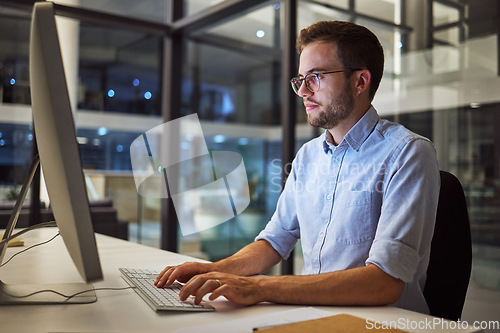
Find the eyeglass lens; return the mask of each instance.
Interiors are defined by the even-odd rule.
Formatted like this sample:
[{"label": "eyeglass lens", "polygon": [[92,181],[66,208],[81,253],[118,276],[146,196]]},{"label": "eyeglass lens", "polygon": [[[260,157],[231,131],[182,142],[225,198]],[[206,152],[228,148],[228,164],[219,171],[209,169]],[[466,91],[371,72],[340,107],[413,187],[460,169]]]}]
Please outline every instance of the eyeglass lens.
[{"label": "eyeglass lens", "polygon": [[298,90],[299,91],[303,81],[305,81],[306,86],[308,90],[312,92],[316,92],[319,88],[319,79],[316,73],[309,73],[303,78],[295,78],[291,80],[292,86],[294,91],[298,94]]}]

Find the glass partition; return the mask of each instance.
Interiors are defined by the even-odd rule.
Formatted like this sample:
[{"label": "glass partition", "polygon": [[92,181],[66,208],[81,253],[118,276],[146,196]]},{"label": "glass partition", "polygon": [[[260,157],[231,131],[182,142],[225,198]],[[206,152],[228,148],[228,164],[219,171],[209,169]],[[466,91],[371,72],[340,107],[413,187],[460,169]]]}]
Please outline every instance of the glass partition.
[{"label": "glass partition", "polygon": [[196,14],[201,12],[212,6],[216,5],[224,1],[225,0],[209,0],[211,1],[203,0],[183,0],[184,4],[185,16],[188,16]]},{"label": "glass partition", "polygon": [[78,109],[160,116],[161,97],[160,93],[161,57],[162,39],[158,36],[146,33],[115,29],[93,25],[81,24],[80,30],[79,80],[78,89]]},{"label": "glass partition", "polygon": [[31,119],[30,101],[28,51],[30,23],[30,14],[20,10],[0,6],[0,65],[0,228],[5,228],[10,217],[10,212],[18,195],[31,162],[33,138]]},{"label": "glass partition", "polygon": [[156,247],[160,247],[159,238],[160,230],[159,226],[160,212],[159,200],[141,197],[137,192],[130,161],[130,147],[133,141],[145,132],[161,123],[161,94],[160,87],[162,68],[162,49],[163,37],[154,34],[81,23],[79,33],[78,78],[77,86],[78,108],[76,114],[77,132],[83,166],[85,170],[90,199],[94,201],[110,200],[120,223],[127,223],[128,239]]},{"label": "glass partition", "polygon": [[436,1],[432,1],[433,21],[433,25],[436,26],[457,22],[460,18],[460,14],[457,8],[446,5]]},{"label": "glass partition", "polygon": [[400,0],[393,0],[389,1],[385,0],[355,0],[355,8],[356,12],[376,18],[384,20],[388,22],[395,22],[395,17],[399,17],[400,4]]},{"label": "glass partition", "polygon": [[165,23],[166,6],[166,2],[162,0],[152,0],[130,1],[123,0],[117,1],[84,0],[63,0],[61,1],[55,1],[55,2],[64,4],[69,3],[69,5],[76,5],[83,8],[95,10],[102,12],[131,17],[161,23]]},{"label": "glass partition", "polygon": [[[244,211],[228,221],[190,236],[179,235],[180,251],[213,260],[217,260],[232,254],[252,241],[268,221],[280,191],[272,191],[269,171],[273,166],[272,161],[280,158],[280,130],[277,126],[280,122],[279,96],[280,74],[280,5],[271,4],[186,37],[185,46],[186,53],[183,77],[183,114],[197,113],[202,125],[205,142],[209,151],[231,151],[240,154],[244,162],[250,197],[250,203]],[[203,219],[210,219],[209,211],[205,209],[195,209],[195,218],[200,224]]]},{"label": "glass partition", "polygon": [[6,123],[0,123],[0,203],[5,201],[12,202],[16,200],[21,186],[22,185],[31,160],[33,136],[31,125],[26,124]]},{"label": "glass partition", "polygon": [[0,48],[0,102],[6,104],[17,104],[30,105],[29,79],[28,58],[29,35],[31,18],[28,13],[14,9],[0,7],[1,18],[0,23],[0,31],[2,31],[0,38],[1,47]]},{"label": "glass partition", "polygon": [[[323,20],[349,20],[350,17],[349,14],[342,10],[325,6],[322,5],[322,2],[317,1],[301,1],[297,4],[299,5],[298,9],[297,28],[298,28],[297,35],[301,29],[306,27],[318,21]],[[330,4],[331,2],[327,1],[322,1],[324,3]],[[340,6],[343,7],[348,7],[346,6]]]}]

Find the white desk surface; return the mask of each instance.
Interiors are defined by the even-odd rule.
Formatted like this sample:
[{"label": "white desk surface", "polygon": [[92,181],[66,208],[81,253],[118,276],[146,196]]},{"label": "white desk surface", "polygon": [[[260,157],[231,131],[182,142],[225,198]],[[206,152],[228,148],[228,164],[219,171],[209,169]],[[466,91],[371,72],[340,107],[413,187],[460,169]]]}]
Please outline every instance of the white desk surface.
[{"label": "white desk surface", "polygon": [[[0,332],[134,332],[171,332],[180,328],[199,327],[192,331],[200,332],[199,325],[209,325],[239,319],[256,317],[271,313],[300,308],[299,306],[264,304],[246,307],[234,305],[222,298],[212,302],[217,311],[200,313],[190,312],[167,312],[155,313],[132,289],[119,291],[96,291],[98,299],[96,303],[79,305],[40,305],[0,306]],[[50,243],[37,247],[18,256],[0,270],[0,278],[4,283],[15,284],[73,282],[82,282],[65,248],[60,236]],[[118,270],[119,267],[144,268],[158,268],[197,259],[101,235],[96,235],[99,252],[105,280],[93,284],[96,288],[103,287],[127,287]],[[433,317],[393,307],[330,307],[320,306],[315,308],[329,311],[333,314],[346,313],[383,322],[407,320],[422,326],[425,322],[434,321]],[[54,228],[40,229],[22,235],[26,246],[8,249],[4,261],[13,254],[31,245],[46,241],[58,231]],[[437,326],[434,332],[478,332],[470,329],[442,330],[442,326]],[[410,330],[416,332],[429,332],[429,328],[424,328]]]}]

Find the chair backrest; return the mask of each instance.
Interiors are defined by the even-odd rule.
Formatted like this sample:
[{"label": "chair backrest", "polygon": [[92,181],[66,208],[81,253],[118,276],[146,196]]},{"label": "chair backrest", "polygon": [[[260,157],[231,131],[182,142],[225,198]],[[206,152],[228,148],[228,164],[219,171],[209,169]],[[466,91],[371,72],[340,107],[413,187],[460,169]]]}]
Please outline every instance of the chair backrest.
[{"label": "chair backrest", "polygon": [[434,234],[431,245],[430,260],[427,272],[427,279],[424,290],[424,296],[429,307],[431,315],[457,321],[461,316],[469,282],[472,264],[472,253],[470,224],[464,192],[459,180],[449,172],[440,171],[441,183]]}]

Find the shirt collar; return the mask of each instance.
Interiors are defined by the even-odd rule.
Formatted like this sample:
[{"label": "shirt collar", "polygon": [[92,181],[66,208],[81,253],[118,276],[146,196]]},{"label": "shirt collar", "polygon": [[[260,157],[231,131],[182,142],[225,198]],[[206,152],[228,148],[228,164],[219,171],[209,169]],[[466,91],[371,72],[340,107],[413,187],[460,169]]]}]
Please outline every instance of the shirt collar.
[{"label": "shirt collar", "polygon": [[[344,137],[344,139],[355,151],[359,151],[361,146],[368,137],[380,119],[379,115],[372,105],[365,114],[349,131]],[[334,147],[333,142],[333,138],[329,131],[325,130],[325,138],[323,142],[323,148],[326,153]]]},{"label": "shirt collar", "polygon": [[325,134],[324,135],[325,137],[323,141],[323,149],[326,155],[329,151],[333,151],[333,150],[335,147],[333,137],[329,131],[327,130],[325,130]]}]

